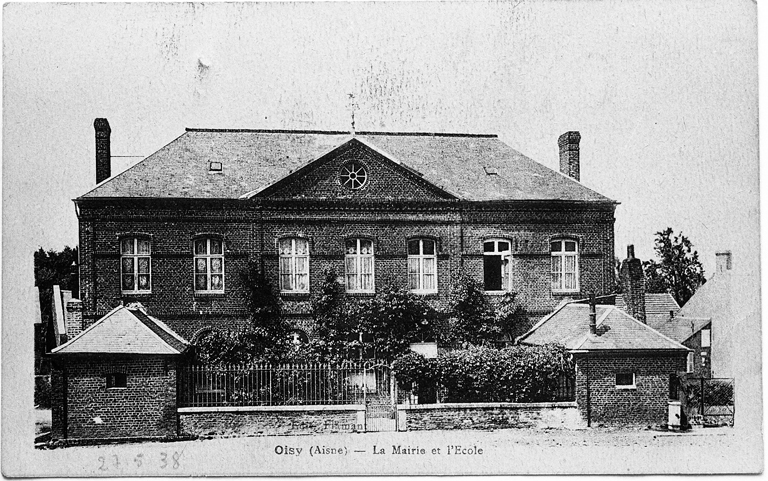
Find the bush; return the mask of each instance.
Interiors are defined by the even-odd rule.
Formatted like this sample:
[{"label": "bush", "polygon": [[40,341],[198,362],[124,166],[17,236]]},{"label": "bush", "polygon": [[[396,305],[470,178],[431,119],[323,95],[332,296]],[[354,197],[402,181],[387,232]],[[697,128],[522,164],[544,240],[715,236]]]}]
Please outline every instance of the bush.
[{"label": "bush", "polygon": [[51,409],[51,385],[50,376],[44,375],[35,376],[35,381],[34,402],[37,408]]},{"label": "bush", "polygon": [[442,402],[543,402],[555,400],[560,376],[574,376],[574,365],[569,354],[564,347],[557,345],[539,346],[516,346],[499,350],[483,347],[451,351],[433,360],[427,360],[415,353],[410,353],[398,358],[393,366],[400,387],[407,390],[412,384],[435,383],[443,394]]}]

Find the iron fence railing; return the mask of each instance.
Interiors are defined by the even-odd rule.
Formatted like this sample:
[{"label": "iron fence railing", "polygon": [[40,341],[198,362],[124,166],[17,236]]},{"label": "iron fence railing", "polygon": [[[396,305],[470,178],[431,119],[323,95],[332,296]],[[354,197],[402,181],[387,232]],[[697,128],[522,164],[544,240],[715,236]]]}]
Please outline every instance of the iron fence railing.
[{"label": "iron fence railing", "polygon": [[194,365],[182,367],[179,371],[179,407],[312,405],[355,404],[364,402],[365,395],[374,393],[383,388],[379,371],[370,365],[359,363],[348,363],[341,365],[308,363],[304,364],[283,364],[279,365],[261,364],[243,366],[237,365]]}]

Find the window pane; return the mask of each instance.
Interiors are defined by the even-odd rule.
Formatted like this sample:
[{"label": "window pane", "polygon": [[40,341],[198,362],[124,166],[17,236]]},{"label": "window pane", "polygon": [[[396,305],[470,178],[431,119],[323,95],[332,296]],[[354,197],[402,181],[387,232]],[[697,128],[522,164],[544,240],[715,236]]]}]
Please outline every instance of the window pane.
[{"label": "window pane", "polygon": [[353,254],[357,253],[357,240],[355,239],[347,239],[345,242],[345,252],[348,254]]},{"label": "window pane", "polygon": [[423,254],[426,255],[434,255],[435,251],[435,242],[432,240],[426,240],[426,239],[422,241],[423,245]]},{"label": "window pane", "polygon": [[207,249],[206,240],[202,239],[194,241],[195,250],[195,254],[205,254],[207,253]]},{"label": "window pane", "polygon": [[484,289],[488,291],[502,290],[502,260],[501,256],[484,255]]},{"label": "window pane", "polygon": [[210,261],[211,269],[211,273],[219,274],[223,272],[223,262],[221,258],[212,258]]},{"label": "window pane", "polygon": [[195,272],[198,273],[207,273],[207,262],[205,258],[197,258],[195,261]]},{"label": "window pane", "polygon": [[616,373],[616,386],[630,386],[634,384],[634,377],[633,373]]},{"label": "window pane", "polygon": [[203,274],[201,275],[196,275],[195,278],[195,289],[198,290],[207,290],[207,275]]},{"label": "window pane", "polygon": [[150,254],[150,243],[148,240],[140,239],[138,241],[138,254],[142,254],[146,255]]},{"label": "window pane", "polygon": [[510,247],[508,242],[504,241],[499,241],[498,244],[498,251],[501,252],[505,252],[510,250]]},{"label": "window pane", "polygon": [[426,290],[436,290],[436,275],[426,274],[423,276],[424,284],[423,289]]},{"label": "window pane", "polygon": [[139,275],[138,276],[138,284],[139,290],[149,290],[150,286],[149,277],[149,275],[141,274]]},{"label": "window pane", "polygon": [[409,289],[414,290],[419,289],[419,258],[408,258],[408,285]]},{"label": "window pane", "polygon": [[484,243],[484,252],[495,252],[495,242],[493,241],[488,241]]},{"label": "window pane", "polygon": [[419,241],[417,240],[413,240],[408,242],[408,254],[411,255],[418,255],[420,254],[419,247]]},{"label": "window pane", "polygon": [[370,240],[361,239],[360,242],[360,250],[361,254],[368,255],[373,254],[373,242]]},{"label": "window pane", "polygon": [[296,276],[296,282],[297,290],[302,291],[308,291],[308,275],[306,274],[300,274]]},{"label": "window pane", "polygon": [[565,262],[565,269],[564,269],[566,273],[572,273],[572,274],[576,272],[576,257],[574,256],[565,256],[564,260]]},{"label": "window pane", "polygon": [[307,255],[308,253],[308,241],[305,239],[296,239],[295,246],[297,256],[298,255]]},{"label": "window pane", "polygon": [[576,250],[576,242],[572,241],[566,241],[565,244],[565,251],[568,252],[575,252]]},{"label": "window pane", "polygon": [[132,239],[122,239],[121,244],[121,253],[124,254],[133,254],[134,252],[134,239],[130,238]]},{"label": "window pane", "polygon": [[360,285],[361,290],[371,291],[374,290],[373,275],[371,274],[364,274],[362,275],[361,276],[361,287]]},{"label": "window pane", "polygon": [[141,258],[137,258],[138,264],[138,272],[141,274],[148,274],[150,271],[150,258],[146,257],[139,257]]},{"label": "window pane", "polygon": [[292,246],[291,239],[280,239],[279,242],[279,254],[282,255],[288,255],[292,253]]},{"label": "window pane", "polygon": [[124,274],[133,273],[134,271],[134,258],[130,257],[126,258],[122,258],[122,271]]},{"label": "window pane", "polygon": [[223,288],[223,276],[219,274],[216,274],[211,276],[211,290],[222,290]]},{"label": "window pane", "polygon": [[360,270],[362,274],[371,274],[373,271],[373,259],[372,255],[367,257],[360,258]]},{"label": "window pane", "polygon": [[122,289],[125,290],[134,290],[134,277],[132,274],[122,275]]},{"label": "window pane", "polygon": [[347,284],[346,286],[347,290],[358,290],[357,276],[356,261],[355,257],[349,256],[345,260],[346,278]]},{"label": "window pane", "polygon": [[211,239],[210,242],[210,254],[214,255],[218,255],[222,253],[222,244],[221,240],[215,239]]},{"label": "window pane", "polygon": [[296,274],[307,274],[308,272],[308,258],[304,257],[297,257],[296,260]]},{"label": "window pane", "polygon": [[564,288],[568,290],[576,290],[575,274],[571,273],[566,273],[564,276],[565,281],[565,285]]},{"label": "window pane", "polygon": [[551,252],[560,252],[562,248],[561,241],[555,241],[551,242]]},{"label": "window pane", "polygon": [[436,272],[436,262],[434,258],[425,258],[424,261],[424,274],[435,274]]},{"label": "window pane", "polygon": [[557,273],[561,272],[562,268],[562,263],[561,256],[554,256],[552,257],[551,258],[551,270],[553,273]]},{"label": "window pane", "polygon": [[552,289],[555,290],[561,290],[562,288],[562,278],[561,274],[557,273],[553,273],[552,278]]}]

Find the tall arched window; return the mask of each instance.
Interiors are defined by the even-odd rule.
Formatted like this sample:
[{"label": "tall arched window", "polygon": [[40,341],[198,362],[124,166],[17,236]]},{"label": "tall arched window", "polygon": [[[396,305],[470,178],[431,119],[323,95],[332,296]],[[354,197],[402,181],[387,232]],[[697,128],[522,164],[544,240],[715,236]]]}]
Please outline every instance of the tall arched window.
[{"label": "tall arched window", "polygon": [[579,270],[578,247],[577,241],[569,239],[560,239],[551,241],[551,265],[552,287],[552,292],[577,292],[579,289]]},{"label": "tall arched window", "polygon": [[309,293],[309,247],[307,239],[299,238],[285,238],[279,240],[279,280],[281,292],[286,292]]},{"label": "tall arched window", "polygon": [[194,280],[195,292],[200,293],[224,293],[224,263],[223,242],[217,238],[201,238],[194,241]]},{"label": "tall arched window", "polygon": [[509,240],[488,240],[484,242],[484,291],[509,291],[511,284],[511,245]]},{"label": "tall arched window", "polygon": [[374,270],[374,257],[373,242],[368,239],[348,239],[345,243],[345,268],[346,290],[349,292],[364,292],[371,293],[375,291]]},{"label": "tall arched window", "polygon": [[408,242],[408,278],[409,290],[418,293],[437,293],[437,261],[435,241],[430,239],[415,239]]},{"label": "tall arched window", "polygon": [[122,292],[131,294],[151,292],[151,244],[149,239],[137,237],[128,237],[121,239],[120,243],[121,255],[121,288]]}]

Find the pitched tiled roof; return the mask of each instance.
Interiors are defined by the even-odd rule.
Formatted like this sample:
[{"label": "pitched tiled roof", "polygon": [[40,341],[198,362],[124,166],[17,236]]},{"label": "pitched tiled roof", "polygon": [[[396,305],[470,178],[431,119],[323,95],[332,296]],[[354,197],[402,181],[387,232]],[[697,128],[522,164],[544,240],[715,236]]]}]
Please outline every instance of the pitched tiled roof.
[{"label": "pitched tiled roof", "polygon": [[[667,293],[645,293],[645,305],[646,319],[649,325],[652,325],[669,319],[670,310],[675,314],[680,311],[680,307],[671,294]],[[616,307],[625,311],[627,310],[623,295],[617,294],[615,302]]]},{"label": "pitched tiled roof", "polygon": [[648,321],[649,325],[666,336],[678,342],[683,342],[711,323],[711,318],[678,316],[671,320],[668,317],[664,319],[652,320]]},{"label": "pitched tiled roof", "polygon": [[[105,181],[81,198],[118,197],[169,198],[240,198],[250,192],[258,192],[301,167],[351,140],[350,134],[342,132],[187,129],[186,133],[129,169]],[[506,200],[555,200],[597,202],[614,202],[577,182],[526,157],[499,140],[495,135],[388,133],[359,132],[354,138],[423,175],[424,179],[462,199],[473,201]],[[209,161],[223,163],[222,172],[209,173]]]},{"label": "pitched tiled roof", "polygon": [[614,306],[606,305],[596,305],[597,335],[591,335],[589,331],[589,304],[567,303],[542,320],[527,333],[518,339],[522,344],[537,344],[558,343],[570,350],[604,351],[611,350],[630,351],[634,350],[651,351],[685,351],[687,348],[640,322]]},{"label": "pitched tiled roof", "polygon": [[179,354],[185,351],[189,345],[186,341],[160,321],[146,314],[143,310],[120,306],[104,316],[90,327],[68,342],[51,351],[55,354]]}]

